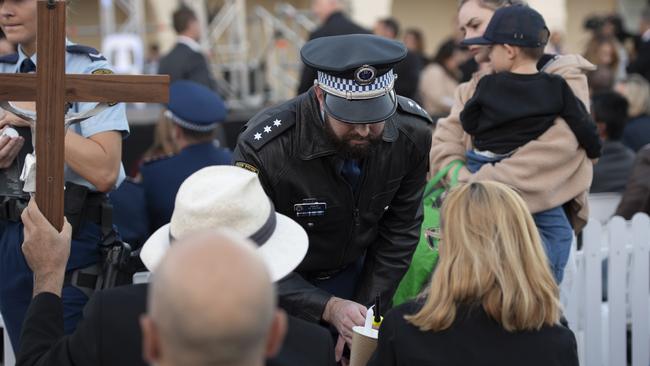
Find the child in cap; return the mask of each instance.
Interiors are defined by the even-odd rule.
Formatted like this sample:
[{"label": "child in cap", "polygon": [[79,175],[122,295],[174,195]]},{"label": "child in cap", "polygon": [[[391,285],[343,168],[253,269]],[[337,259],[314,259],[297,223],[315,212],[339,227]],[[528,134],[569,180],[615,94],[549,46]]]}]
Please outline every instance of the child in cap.
[{"label": "child in cap", "polygon": [[[537,66],[550,33],[542,16],[532,8],[525,6],[509,6],[497,10],[489,23],[483,36],[462,41],[466,45],[490,45],[490,63],[496,73],[485,76],[479,81],[475,93],[466,104],[459,117],[464,129],[472,137],[474,149],[467,152],[467,167],[473,174],[485,164],[495,164],[513,154],[516,149],[538,138],[552,126],[558,116],[565,120],[589,158],[594,159],[600,157],[601,145],[595,124],[585,106],[573,93],[565,80],[558,76],[538,71]],[[567,261],[573,236],[572,228],[562,207],[557,207],[533,215],[544,244],[551,268],[558,283],[562,280],[564,268]]]}]

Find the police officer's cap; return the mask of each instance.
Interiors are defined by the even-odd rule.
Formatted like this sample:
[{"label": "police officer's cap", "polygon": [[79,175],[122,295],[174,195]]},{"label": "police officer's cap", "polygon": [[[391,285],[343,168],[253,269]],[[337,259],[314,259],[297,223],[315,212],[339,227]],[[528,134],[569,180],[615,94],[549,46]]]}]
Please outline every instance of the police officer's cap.
[{"label": "police officer's cap", "polygon": [[317,70],[317,78],[314,83],[325,92],[325,111],[335,119],[349,123],[374,123],[384,121],[396,113],[397,101],[394,89],[394,83],[397,77],[391,68],[406,57],[407,51],[404,45],[400,42],[373,35],[357,34],[318,38],[308,42],[301,50],[302,61],[308,66]]},{"label": "police officer's cap", "polygon": [[222,99],[214,92],[208,88],[195,82],[187,81],[176,81],[170,85],[170,92],[169,101],[165,115],[176,124],[187,129],[200,132],[207,132],[212,130],[221,122],[225,120],[227,113],[226,107]]}]

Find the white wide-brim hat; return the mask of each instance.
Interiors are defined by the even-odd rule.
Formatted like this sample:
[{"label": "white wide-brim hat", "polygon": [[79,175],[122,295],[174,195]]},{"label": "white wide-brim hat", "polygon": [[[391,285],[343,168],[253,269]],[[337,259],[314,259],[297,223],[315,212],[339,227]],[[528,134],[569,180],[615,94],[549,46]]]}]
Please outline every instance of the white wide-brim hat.
[{"label": "white wide-brim hat", "polygon": [[289,274],[303,261],[308,249],[308,237],[304,229],[289,217],[275,212],[273,205],[266,195],[256,174],[241,168],[232,166],[213,166],[199,170],[184,181],[177,194],[171,221],[157,230],[144,244],[140,254],[141,259],[146,267],[153,272],[174,240],[182,238],[185,234],[201,230],[227,228],[253,241],[258,247],[258,253],[266,263],[273,281],[279,280]]}]

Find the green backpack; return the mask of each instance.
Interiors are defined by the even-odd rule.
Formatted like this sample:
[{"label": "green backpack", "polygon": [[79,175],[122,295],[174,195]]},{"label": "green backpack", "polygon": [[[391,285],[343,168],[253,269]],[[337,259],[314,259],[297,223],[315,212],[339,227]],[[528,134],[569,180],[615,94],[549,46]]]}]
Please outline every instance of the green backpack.
[{"label": "green backpack", "polygon": [[[412,261],[408,270],[401,281],[393,298],[393,307],[413,299],[418,296],[429,280],[438,260],[438,252],[437,239],[433,239],[434,243],[433,247],[429,244],[426,232],[430,229],[435,229],[440,227],[440,200],[444,192],[456,185],[458,181],[458,174],[464,163],[460,160],[455,160],[437,173],[427,184],[424,192],[423,199],[424,216],[421,228],[419,242],[413,256]],[[442,184],[442,180],[450,171],[452,171],[450,183],[447,187]]]}]

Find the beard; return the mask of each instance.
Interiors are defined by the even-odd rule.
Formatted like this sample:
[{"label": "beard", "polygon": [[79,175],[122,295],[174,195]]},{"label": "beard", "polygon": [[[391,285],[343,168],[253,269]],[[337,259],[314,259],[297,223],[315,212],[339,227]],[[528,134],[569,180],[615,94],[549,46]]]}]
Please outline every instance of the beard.
[{"label": "beard", "polygon": [[365,158],[378,147],[382,140],[383,133],[373,135],[371,131],[368,136],[362,137],[353,131],[343,136],[337,136],[332,127],[327,116],[325,116],[324,128],[327,139],[335,146],[337,153],[345,159],[361,160]]}]

